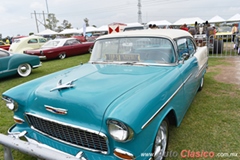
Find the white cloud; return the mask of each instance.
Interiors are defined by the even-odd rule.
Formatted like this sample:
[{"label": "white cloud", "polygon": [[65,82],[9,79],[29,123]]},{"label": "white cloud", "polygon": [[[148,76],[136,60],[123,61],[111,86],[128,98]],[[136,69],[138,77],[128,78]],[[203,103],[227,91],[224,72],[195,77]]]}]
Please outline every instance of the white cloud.
[{"label": "white cloud", "polygon": [[34,2],[30,4],[30,9],[38,11],[42,11],[46,9],[45,5],[42,3],[38,2]]},{"label": "white cloud", "polygon": [[7,9],[2,6],[0,6],[0,14],[4,15],[5,13],[6,15],[6,11]]}]

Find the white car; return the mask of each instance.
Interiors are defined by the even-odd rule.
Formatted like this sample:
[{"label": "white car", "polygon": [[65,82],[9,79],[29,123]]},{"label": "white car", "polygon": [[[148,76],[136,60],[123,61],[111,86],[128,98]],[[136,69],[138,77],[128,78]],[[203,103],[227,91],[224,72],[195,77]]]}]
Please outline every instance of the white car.
[{"label": "white car", "polygon": [[41,46],[47,42],[47,39],[43,37],[39,36],[27,36],[29,37],[19,38],[21,39],[16,39],[11,45],[9,49],[9,52],[14,53],[22,53],[26,50],[37,49],[41,47]]}]

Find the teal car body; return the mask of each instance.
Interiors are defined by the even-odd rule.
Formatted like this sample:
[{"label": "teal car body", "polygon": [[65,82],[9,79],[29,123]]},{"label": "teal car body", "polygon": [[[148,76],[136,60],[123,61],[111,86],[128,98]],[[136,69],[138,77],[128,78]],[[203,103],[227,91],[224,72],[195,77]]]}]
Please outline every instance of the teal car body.
[{"label": "teal car body", "polygon": [[[57,159],[57,155],[62,154],[66,157],[74,159],[132,159],[163,159],[167,150],[169,125],[179,126],[184,117],[196,94],[203,86],[203,79],[206,72],[208,59],[206,47],[197,47],[191,35],[187,32],[179,30],[144,30],[142,31],[132,31],[103,36],[97,39],[93,48],[91,57],[88,63],[51,74],[15,87],[3,93],[2,97],[6,101],[8,108],[14,111],[14,119],[16,124],[9,129],[8,136],[0,135],[0,142],[7,148],[15,148],[7,142],[1,142],[2,137],[13,137],[20,151],[41,158]],[[18,137],[25,136],[31,145],[37,144],[48,150],[37,149],[33,152],[28,152],[25,145],[21,145],[21,140],[16,142],[16,134]],[[58,151],[54,157],[50,154],[55,150]]]},{"label": "teal car body", "polygon": [[29,75],[31,73],[32,69],[40,67],[41,65],[40,59],[36,56],[23,55],[19,54],[15,54],[9,53],[10,52],[4,50],[0,50],[0,78],[2,78],[18,74],[23,77],[25,77]]}]

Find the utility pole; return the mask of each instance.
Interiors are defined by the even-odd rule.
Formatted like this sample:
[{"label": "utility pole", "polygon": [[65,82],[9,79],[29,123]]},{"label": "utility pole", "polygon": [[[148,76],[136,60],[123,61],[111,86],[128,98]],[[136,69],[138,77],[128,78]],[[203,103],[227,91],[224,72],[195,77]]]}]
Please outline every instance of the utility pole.
[{"label": "utility pole", "polygon": [[137,4],[138,8],[138,23],[142,24],[142,18],[141,5],[141,0],[138,0],[138,6]]},{"label": "utility pole", "polygon": [[47,14],[49,15],[48,2],[47,0],[46,1]]},{"label": "utility pole", "polygon": [[[36,13],[36,11],[33,11],[35,12],[30,14],[32,15],[33,13],[35,18],[37,30],[38,34],[39,32],[39,25],[43,25],[45,28],[46,30],[46,24],[45,26],[46,23],[44,10],[42,13]],[[43,19],[42,17],[43,20],[40,20],[41,18],[38,19],[37,16],[38,14],[39,16],[43,15]]]}]

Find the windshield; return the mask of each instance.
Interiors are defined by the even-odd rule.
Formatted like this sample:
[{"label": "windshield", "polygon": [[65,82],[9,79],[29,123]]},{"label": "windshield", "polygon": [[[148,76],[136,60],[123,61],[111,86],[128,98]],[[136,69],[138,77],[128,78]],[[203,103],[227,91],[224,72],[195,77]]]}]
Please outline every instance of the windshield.
[{"label": "windshield", "polygon": [[145,63],[166,64],[170,63],[174,63],[176,59],[174,52],[174,49],[171,41],[165,38],[139,37],[133,37],[135,38],[127,37],[128,38],[124,37],[125,38],[121,38],[101,39],[96,41],[94,45],[94,46],[90,60],[90,62],[105,62],[118,63],[124,62]]},{"label": "windshield", "polygon": [[51,40],[47,42],[40,48],[45,48],[54,47],[59,46],[57,45],[61,42],[58,40]]}]

